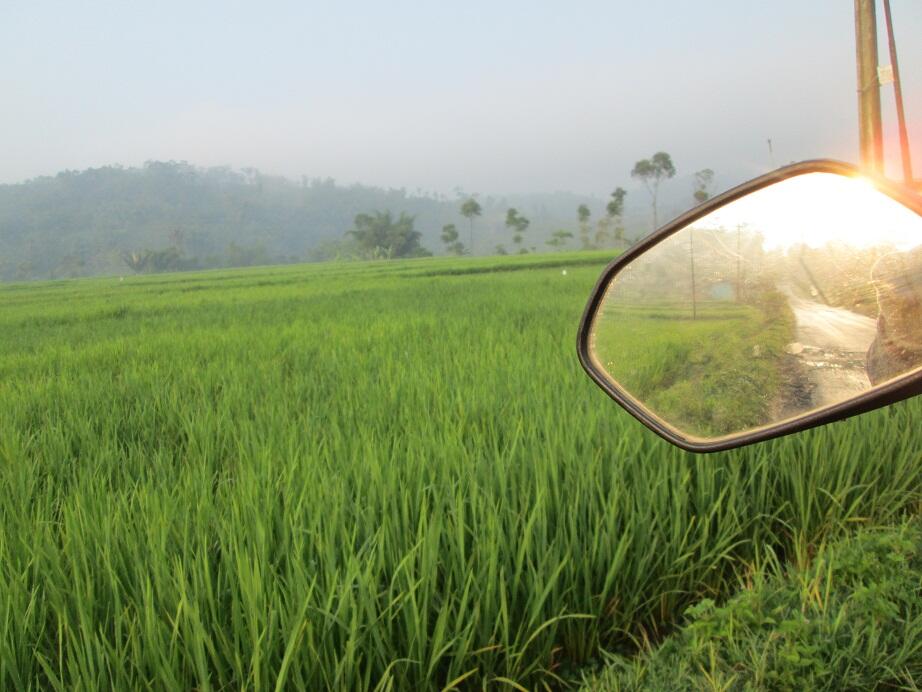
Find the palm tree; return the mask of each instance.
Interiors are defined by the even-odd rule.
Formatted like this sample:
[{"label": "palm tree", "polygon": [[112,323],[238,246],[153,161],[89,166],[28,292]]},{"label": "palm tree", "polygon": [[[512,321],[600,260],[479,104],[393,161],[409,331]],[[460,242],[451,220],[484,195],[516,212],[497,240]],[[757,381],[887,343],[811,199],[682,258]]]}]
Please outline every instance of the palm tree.
[{"label": "palm tree", "polygon": [[462,204],[460,210],[461,215],[469,220],[470,228],[470,239],[469,248],[472,255],[474,251],[473,236],[473,230],[474,218],[480,216],[482,213],[481,205],[472,197],[468,197]]}]

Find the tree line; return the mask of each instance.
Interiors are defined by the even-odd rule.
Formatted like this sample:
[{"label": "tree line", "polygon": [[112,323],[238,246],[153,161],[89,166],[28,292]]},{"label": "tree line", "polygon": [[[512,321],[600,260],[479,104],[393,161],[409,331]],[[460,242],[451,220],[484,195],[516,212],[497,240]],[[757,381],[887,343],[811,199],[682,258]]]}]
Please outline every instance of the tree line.
[{"label": "tree line", "polygon": [[[150,162],[138,167],[109,166],[40,177],[20,183],[0,185],[0,280],[22,280],[165,271],[361,258],[366,254],[356,237],[345,233],[356,228],[356,215],[390,211],[396,224],[402,212],[412,218],[422,246],[440,250],[440,229],[452,222],[460,229],[467,219],[459,213],[459,202],[471,196],[458,189],[451,193],[340,184],[329,178],[302,178],[295,180],[266,175],[252,168],[233,170],[227,167],[199,168],[184,162]],[[502,232],[507,207],[526,209],[535,233],[548,234],[565,224],[571,208],[592,198],[566,193],[477,197],[483,213],[476,224],[495,233]],[[475,251],[486,254],[492,247],[478,242]]]},{"label": "tree line", "polygon": [[[362,212],[355,215],[352,226],[336,246],[339,259],[390,259],[424,257],[434,254],[421,243],[422,233],[415,228],[416,216],[402,210],[396,218],[390,209]],[[627,191],[619,186],[610,194],[605,207],[605,213],[597,222],[593,233],[591,229],[591,210],[584,202],[576,208],[581,249],[620,248],[628,244],[623,221],[624,205]],[[676,175],[676,170],[670,155],[662,151],[636,163],[630,175],[641,181],[651,196],[653,228],[658,227],[658,203],[660,184]],[[468,223],[468,246],[460,240],[460,233],[455,223],[443,224],[440,236],[446,253],[458,256],[475,253],[475,222],[483,213],[483,208],[474,195],[461,199],[458,212]],[[504,226],[511,239],[513,253],[522,254],[538,251],[538,246],[529,243],[527,233],[532,221],[515,207],[508,207],[505,214]],[[132,254],[129,266],[134,269],[157,271],[181,269],[183,258],[174,245],[164,251],[140,255],[141,263],[135,262],[137,256]],[[556,250],[570,249],[567,244],[575,236],[569,229],[557,228],[543,243]],[[695,201],[700,202],[707,198],[706,190],[714,174],[708,169],[695,174]],[[504,243],[493,246],[494,253],[502,255],[511,253]]]},{"label": "tree line", "polygon": [[[624,221],[624,208],[627,191],[619,186],[610,194],[605,207],[605,213],[592,226],[592,212],[586,203],[579,204],[576,211],[576,218],[579,237],[580,249],[587,250],[610,247],[621,248],[631,243],[626,237]],[[648,158],[637,161],[631,171],[631,177],[640,181],[649,193],[652,213],[652,230],[659,227],[659,196],[662,183],[676,176],[676,168],[669,153],[661,151]],[[467,249],[459,239],[459,232],[456,224],[447,224],[442,228],[441,239],[447,252],[456,255],[468,254],[474,246],[474,220],[482,214],[482,207],[472,195],[461,203],[459,211],[469,222],[469,245]],[[528,246],[524,240],[531,221],[513,206],[506,210],[505,227],[510,232],[514,250],[518,255],[538,250],[534,245]],[[711,169],[704,169],[694,173],[693,196],[694,204],[700,204],[709,198],[709,189],[715,174]],[[544,243],[556,250],[569,249],[569,241],[575,237],[570,229],[560,228],[553,231]],[[493,249],[498,254],[509,254],[505,244],[498,244]]]},{"label": "tree line", "polygon": [[[453,199],[443,194],[338,184],[330,178],[288,179],[265,175],[254,169],[198,168],[184,162],[149,162],[138,168],[113,166],[38,178],[15,185],[0,185],[0,280],[67,277],[132,272],[143,273],[291,262],[422,256],[434,252],[456,255],[517,253],[626,246],[643,231],[624,222],[625,189],[618,186],[601,206],[597,199],[565,193],[504,197],[476,195],[456,190]],[[660,186],[676,174],[669,155],[660,151],[650,159],[638,162],[630,173],[649,190],[655,224]],[[704,176],[700,181],[706,190],[711,181]]]}]

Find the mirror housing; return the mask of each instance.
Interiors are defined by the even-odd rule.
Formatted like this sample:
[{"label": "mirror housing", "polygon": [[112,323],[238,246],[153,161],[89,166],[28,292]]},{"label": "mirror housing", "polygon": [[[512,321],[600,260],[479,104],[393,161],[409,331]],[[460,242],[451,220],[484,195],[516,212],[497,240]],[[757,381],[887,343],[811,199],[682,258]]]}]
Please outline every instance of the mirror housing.
[{"label": "mirror housing", "polygon": [[[762,403],[775,412],[754,423],[725,423],[723,428],[703,423],[709,413],[700,381],[690,378],[665,396],[669,381],[659,373],[651,375],[649,365],[639,362],[658,335],[668,335],[675,343],[676,335],[692,323],[698,333],[709,319],[716,325],[717,310],[727,310],[732,303],[738,314],[724,313],[720,318],[743,319],[743,313],[754,314],[753,297],[744,295],[753,290],[740,280],[740,226],[744,227],[761,256],[787,263],[781,273],[790,273],[796,251],[814,301],[800,288],[777,280],[777,270],[767,284],[774,298],[783,297],[780,315],[762,316],[762,329],[777,322],[795,325],[794,311],[806,305],[815,311],[825,310],[853,317],[867,344],[870,338],[879,343],[883,319],[872,312],[879,307],[865,302],[862,315],[835,306],[814,285],[818,282],[804,263],[804,252],[822,264],[835,265],[825,260],[832,242],[840,242],[834,232],[824,247],[809,247],[812,236],[807,221],[822,223],[825,210],[840,212],[828,200],[792,209],[777,192],[792,187],[778,184],[811,174],[827,174],[826,178],[837,176],[868,183],[870,192],[881,198],[883,207],[899,207],[910,218],[909,231],[918,231],[911,257],[922,259],[922,197],[882,179],[869,179],[851,165],[829,160],[814,160],[791,165],[749,181],[690,210],[634,245],[606,267],[592,292],[581,321],[577,341],[579,361],[586,372],[610,397],[662,438],[690,452],[709,452],[725,450],[796,432],[870,411],[922,393],[922,360],[915,359],[901,371],[881,379],[871,372],[873,346],[851,346],[852,367],[857,355],[867,349],[865,388],[839,393],[821,403],[802,404],[801,411]],[[773,346],[739,342],[762,360],[757,367],[766,370],[765,353],[769,351],[785,369],[805,366],[792,355],[805,349],[793,338],[780,350],[777,333]],[[694,237],[698,222],[712,224],[697,233],[705,256],[708,252],[708,232],[713,257],[721,256],[735,263],[735,282],[732,269],[701,266],[696,287]],[[691,248],[690,298],[680,307],[673,288],[682,282],[675,246],[687,247],[682,231],[687,233]],[[736,251],[728,246],[726,229],[710,230],[717,220],[732,219],[735,211],[746,209],[750,216],[760,217],[759,208],[772,222],[736,225]],[[703,354],[694,350],[704,343],[699,335],[695,345],[678,349],[700,374],[702,362],[712,362],[716,372],[723,365],[719,348]],[[702,422],[675,414],[678,409],[663,402],[692,394],[699,400],[694,403],[702,410]],[[810,366],[842,367],[837,362],[822,363],[822,349],[811,349],[815,354]],[[888,246],[869,248],[863,235],[856,245],[868,257]],[[913,321],[921,308],[922,284],[913,292]],[[868,285],[882,283],[871,270],[858,278]],[[600,334],[615,344],[600,358]],[[803,228],[786,228],[783,215],[803,222]],[[727,399],[725,419],[734,417],[733,402]],[[741,322],[715,328],[739,331]],[[846,208],[853,201],[843,196],[841,206]],[[634,354],[636,363],[626,356],[619,361],[621,354]],[[876,238],[876,229],[866,237]],[[715,332],[708,336],[714,344]]]}]

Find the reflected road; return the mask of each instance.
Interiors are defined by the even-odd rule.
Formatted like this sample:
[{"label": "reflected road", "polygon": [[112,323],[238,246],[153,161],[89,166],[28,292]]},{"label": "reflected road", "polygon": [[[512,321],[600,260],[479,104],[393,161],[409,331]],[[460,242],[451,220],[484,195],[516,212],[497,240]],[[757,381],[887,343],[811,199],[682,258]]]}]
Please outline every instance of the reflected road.
[{"label": "reflected road", "polygon": [[837,403],[866,391],[871,387],[866,370],[866,357],[867,351],[876,334],[876,323],[873,319],[850,311],[795,297],[789,296],[790,304],[796,320],[796,341],[788,346],[788,352],[798,357],[806,369],[806,376],[811,386],[811,397],[814,408]]}]

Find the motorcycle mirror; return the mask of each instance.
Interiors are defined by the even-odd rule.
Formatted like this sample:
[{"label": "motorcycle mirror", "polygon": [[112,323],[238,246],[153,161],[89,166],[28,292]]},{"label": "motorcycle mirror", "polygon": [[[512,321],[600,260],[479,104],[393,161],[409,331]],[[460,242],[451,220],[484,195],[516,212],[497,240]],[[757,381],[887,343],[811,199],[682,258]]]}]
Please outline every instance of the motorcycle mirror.
[{"label": "motorcycle mirror", "polygon": [[650,235],[612,262],[598,281],[584,313],[578,337],[579,359],[589,376],[617,402],[659,435],[686,450],[702,452],[725,450],[828,423],[922,393],[922,203],[917,195],[882,180],[871,180],[847,164],[823,160],[792,165],[750,181],[699,206]]}]

